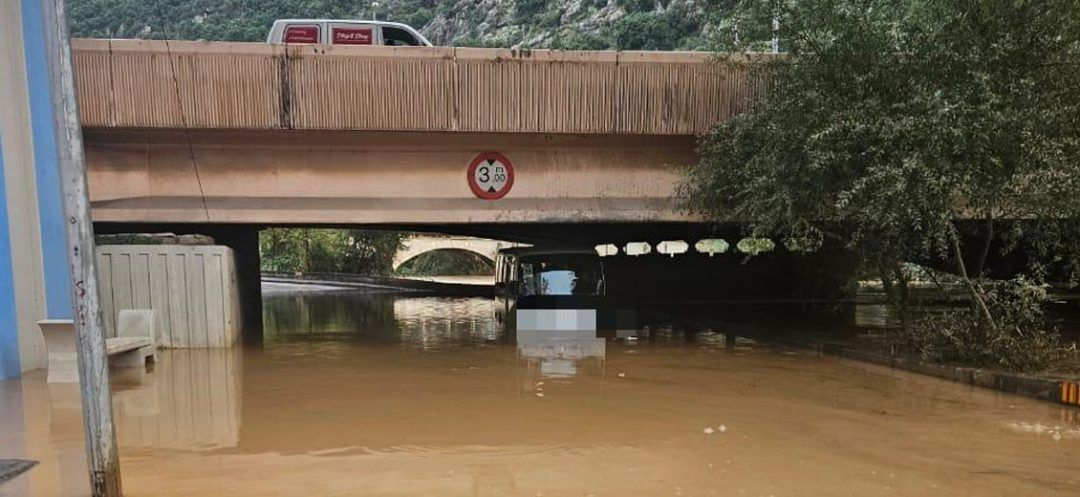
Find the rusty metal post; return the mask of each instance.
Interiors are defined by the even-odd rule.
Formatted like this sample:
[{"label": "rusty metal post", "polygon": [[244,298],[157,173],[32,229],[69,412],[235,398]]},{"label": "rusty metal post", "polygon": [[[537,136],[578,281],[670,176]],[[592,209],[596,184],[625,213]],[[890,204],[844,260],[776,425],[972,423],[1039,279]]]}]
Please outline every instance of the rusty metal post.
[{"label": "rusty metal post", "polygon": [[49,68],[59,173],[65,220],[68,259],[72,281],[71,289],[74,308],[74,324],[77,340],[78,363],[89,476],[92,495],[96,497],[120,497],[121,484],[112,410],[108,364],[99,299],[92,222],[90,212],[82,137],[76,98],[69,36],[63,0],[39,0],[44,24],[46,58]]}]

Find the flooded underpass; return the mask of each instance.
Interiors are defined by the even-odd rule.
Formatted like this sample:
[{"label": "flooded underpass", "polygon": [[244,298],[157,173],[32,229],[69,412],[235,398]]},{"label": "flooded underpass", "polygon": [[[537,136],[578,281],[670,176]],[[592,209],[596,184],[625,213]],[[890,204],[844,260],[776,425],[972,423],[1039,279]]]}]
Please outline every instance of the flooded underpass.
[{"label": "flooded underpass", "polygon": [[[803,351],[726,338],[724,327],[689,330],[643,313],[638,338],[513,335],[495,320],[493,299],[430,297],[268,284],[264,297],[265,333],[261,345],[230,350],[164,350],[152,373],[114,375],[114,405],[125,495],[173,495],[692,496],[901,495],[1080,495],[1080,426],[1075,409]],[[0,487],[0,495],[85,495],[77,392],[45,384],[43,376],[28,375],[19,381],[3,382],[4,415],[13,415],[15,399],[29,413],[22,431],[0,433],[0,456],[28,454],[42,463],[25,476]],[[740,312],[736,328],[754,324],[754,312]],[[786,318],[791,329],[815,324]]]}]

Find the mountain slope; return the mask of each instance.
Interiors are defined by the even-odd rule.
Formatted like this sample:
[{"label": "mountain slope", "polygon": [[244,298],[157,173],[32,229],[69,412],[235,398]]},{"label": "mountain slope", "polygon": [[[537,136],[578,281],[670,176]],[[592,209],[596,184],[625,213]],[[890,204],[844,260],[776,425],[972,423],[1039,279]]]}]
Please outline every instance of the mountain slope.
[{"label": "mountain slope", "polygon": [[731,31],[725,16],[734,2],[730,0],[385,0],[369,3],[341,0],[162,0],[68,0],[68,10],[73,35],[78,37],[199,39],[237,41],[263,41],[273,20],[283,18],[338,18],[391,20],[413,25],[437,45],[579,49],[706,50],[715,38]]}]

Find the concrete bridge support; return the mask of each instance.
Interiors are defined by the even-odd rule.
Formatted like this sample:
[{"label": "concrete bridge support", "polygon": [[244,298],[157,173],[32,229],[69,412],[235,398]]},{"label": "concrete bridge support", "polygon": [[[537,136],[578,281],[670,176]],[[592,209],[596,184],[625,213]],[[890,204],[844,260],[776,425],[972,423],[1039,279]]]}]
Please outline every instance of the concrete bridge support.
[{"label": "concrete bridge support", "polygon": [[211,236],[220,244],[232,248],[236,261],[237,278],[239,286],[243,339],[247,343],[257,342],[261,339],[262,321],[262,309],[260,255],[259,250],[259,229],[251,226],[218,226],[204,233]]},{"label": "concrete bridge support", "polygon": [[103,234],[128,233],[159,233],[170,232],[178,235],[193,234],[205,235],[214,239],[217,244],[226,246],[232,249],[235,257],[236,273],[239,287],[243,342],[250,344],[261,340],[262,320],[262,307],[260,257],[259,250],[259,226],[252,225],[214,224],[125,224],[95,223],[95,232]]}]

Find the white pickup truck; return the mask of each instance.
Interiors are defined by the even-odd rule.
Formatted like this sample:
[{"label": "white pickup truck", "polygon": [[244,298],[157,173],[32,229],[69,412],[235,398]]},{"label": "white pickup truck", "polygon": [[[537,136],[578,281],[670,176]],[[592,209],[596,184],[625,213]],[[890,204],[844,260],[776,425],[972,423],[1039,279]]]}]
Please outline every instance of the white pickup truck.
[{"label": "white pickup truck", "polygon": [[433,46],[428,40],[413,28],[404,24],[381,21],[308,19],[275,20],[267,39],[267,43],[306,44],[411,46]]}]

